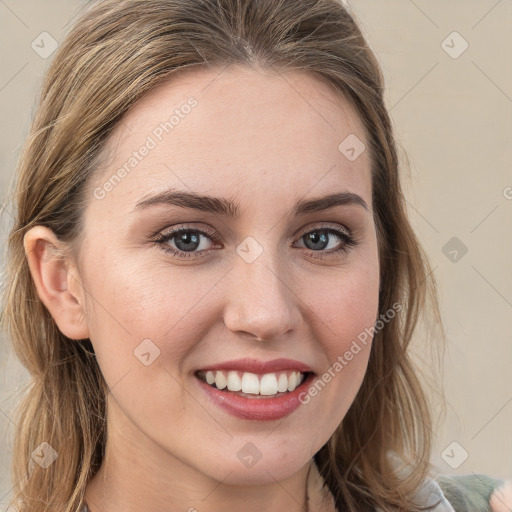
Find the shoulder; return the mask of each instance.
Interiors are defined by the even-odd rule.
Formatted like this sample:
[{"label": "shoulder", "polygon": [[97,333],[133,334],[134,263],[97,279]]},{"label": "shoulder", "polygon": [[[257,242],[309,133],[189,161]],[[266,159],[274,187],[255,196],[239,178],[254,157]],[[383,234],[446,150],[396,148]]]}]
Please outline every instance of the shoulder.
[{"label": "shoulder", "polygon": [[[472,473],[463,475],[430,474],[422,483],[415,496],[417,503],[428,506],[432,512],[512,512],[512,483],[485,475]],[[392,452],[388,454],[398,474],[407,473],[411,468],[410,464],[406,464]]]},{"label": "shoulder", "polygon": [[[512,482],[490,477],[482,474],[452,475],[439,475],[435,476],[431,474],[425,478],[417,490],[414,498],[418,506],[427,507],[429,512],[512,512]],[[323,480],[313,459],[308,478],[308,498],[311,511],[336,511],[332,495],[325,487]],[[394,463],[398,474],[402,474],[410,470],[410,466],[400,466],[395,458]],[[383,512],[380,508],[376,508],[376,512]]]},{"label": "shoulder", "polygon": [[493,510],[490,505],[491,497],[495,490],[499,488],[504,484],[503,480],[496,479],[482,474],[468,474],[466,475],[440,475],[434,478],[440,488],[445,499],[448,501],[455,512],[490,512]]},{"label": "shoulder", "polygon": [[504,481],[481,474],[469,474],[456,476],[442,475],[426,478],[419,489],[416,496],[417,503],[429,507],[430,512],[510,512],[510,495],[503,492],[508,492],[508,488],[504,486]]}]

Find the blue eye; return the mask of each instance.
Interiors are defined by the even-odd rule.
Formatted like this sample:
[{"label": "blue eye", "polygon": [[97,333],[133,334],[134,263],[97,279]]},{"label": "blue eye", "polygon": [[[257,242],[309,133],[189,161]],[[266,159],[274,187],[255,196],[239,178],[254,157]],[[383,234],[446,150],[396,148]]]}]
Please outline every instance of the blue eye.
[{"label": "blue eye", "polygon": [[[306,246],[311,245],[308,247],[314,252],[318,252],[320,254],[313,256],[323,258],[327,255],[342,252],[347,253],[351,247],[354,247],[357,243],[354,238],[349,232],[345,232],[334,228],[318,228],[303,235],[300,239],[305,241]],[[329,246],[330,240],[333,237],[338,238],[339,246],[329,251],[323,251]]]},{"label": "blue eye", "polygon": [[[182,226],[167,232],[161,233],[154,241],[163,251],[172,255],[178,258],[196,258],[208,256],[214,249],[210,249],[202,247],[204,239],[220,244],[219,236],[213,231],[209,231]],[[346,253],[358,243],[350,232],[335,228],[328,227],[317,227],[303,235],[299,240],[303,240],[309,256],[316,258],[322,259],[331,255],[338,256],[342,253]],[[329,247],[333,240],[335,248],[327,251],[325,249]],[[174,246],[170,245],[171,241]],[[338,244],[335,243],[337,239]]]},{"label": "blue eye", "polygon": [[[180,258],[201,257],[210,252],[210,249],[198,251],[196,250],[201,246],[202,238],[217,241],[213,232],[206,232],[202,230],[182,227],[163,234],[154,241],[161,246],[162,250]],[[173,240],[176,249],[168,244]]]}]

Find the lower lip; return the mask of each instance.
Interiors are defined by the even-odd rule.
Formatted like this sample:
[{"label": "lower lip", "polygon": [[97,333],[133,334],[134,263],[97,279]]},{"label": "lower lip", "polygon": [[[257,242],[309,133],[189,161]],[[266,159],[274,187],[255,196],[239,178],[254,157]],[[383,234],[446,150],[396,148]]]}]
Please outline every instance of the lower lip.
[{"label": "lower lip", "polygon": [[276,420],[284,417],[296,410],[302,404],[299,399],[299,395],[307,390],[315,375],[311,372],[304,381],[293,391],[275,398],[256,398],[252,399],[237,395],[231,392],[225,392],[211,386],[194,375],[200,386],[208,395],[212,401],[234,416],[244,419],[251,420],[267,421]]}]

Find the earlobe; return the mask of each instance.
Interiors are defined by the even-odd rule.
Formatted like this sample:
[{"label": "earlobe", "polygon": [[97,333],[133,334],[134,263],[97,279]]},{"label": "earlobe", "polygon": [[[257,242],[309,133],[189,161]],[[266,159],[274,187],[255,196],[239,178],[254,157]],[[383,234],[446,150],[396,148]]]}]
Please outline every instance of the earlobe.
[{"label": "earlobe", "polygon": [[84,339],[89,337],[89,332],[86,320],[83,297],[81,293],[82,288],[78,273],[73,270],[73,266],[62,250],[64,246],[50,229],[43,226],[36,226],[27,231],[24,237],[24,244],[25,252],[32,277],[38,296],[51,314],[59,329],[64,335],[72,339]]}]

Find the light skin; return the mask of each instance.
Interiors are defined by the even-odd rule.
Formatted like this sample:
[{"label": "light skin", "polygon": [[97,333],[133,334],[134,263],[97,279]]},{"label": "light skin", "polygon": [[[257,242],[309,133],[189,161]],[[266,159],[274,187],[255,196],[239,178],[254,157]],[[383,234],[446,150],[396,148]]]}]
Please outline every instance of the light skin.
[{"label": "light skin", "polygon": [[[51,231],[38,225],[25,235],[25,248],[38,293],[64,335],[74,340],[90,338],[102,372],[109,387],[107,456],[98,474],[87,487],[86,499],[92,512],[207,510],[211,512],[304,510],[306,479],[313,455],[328,441],[356,396],[366,370],[372,340],[309,402],[278,421],[259,421],[236,418],[208,400],[193,373],[206,365],[248,356],[267,361],[281,356],[305,362],[320,377],[366,328],[373,326],[378,313],[379,268],[378,247],[372,208],[370,162],[367,150],[351,162],[337,147],[351,133],[368,145],[359,117],[349,103],[309,73],[298,71],[283,73],[243,68],[189,71],[154,89],[130,110],[108,141],[110,156],[90,187],[88,208],[85,213],[85,237],[78,260],[50,258],[43,247],[63,247]],[[136,210],[137,201],[170,188],[235,201],[239,206],[239,217],[162,204]],[[192,96],[199,102],[102,200],[92,194],[144,144],[153,131]],[[367,208],[353,202],[295,216],[295,202],[347,191],[362,198]],[[163,246],[187,253],[177,236],[157,246],[151,236],[179,227],[207,231],[185,259],[165,252]],[[145,338],[160,349],[159,356],[147,367],[133,353]],[[235,250],[251,236],[263,252],[249,264]],[[248,443],[254,444],[262,457],[253,467],[246,467],[236,455]],[[324,232],[327,228],[350,233],[358,243],[348,247],[343,238]],[[325,234],[324,245],[307,242],[307,233]]]},{"label": "light skin", "polygon": [[510,512],[512,509],[512,480],[506,480],[502,486],[494,491],[490,499],[491,508],[493,512]]}]

